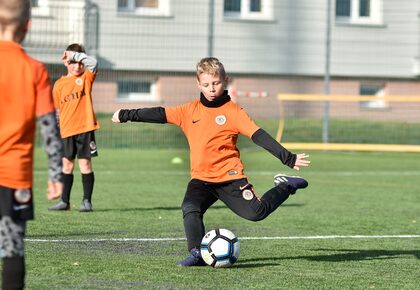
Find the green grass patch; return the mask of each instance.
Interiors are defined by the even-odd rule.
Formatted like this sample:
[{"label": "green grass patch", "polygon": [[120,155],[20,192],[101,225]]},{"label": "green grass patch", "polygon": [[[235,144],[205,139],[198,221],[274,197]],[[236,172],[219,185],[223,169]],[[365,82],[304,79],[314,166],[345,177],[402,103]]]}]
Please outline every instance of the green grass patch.
[{"label": "green grass patch", "polygon": [[[96,180],[93,199],[94,213],[79,213],[78,208],[82,198],[81,176],[76,169],[71,199],[72,210],[68,212],[50,212],[46,209],[54,203],[45,199],[46,172],[47,166],[43,152],[36,150],[35,195],[36,219],[28,223],[26,248],[27,276],[27,289],[417,289],[420,282],[420,238],[392,238],[280,239],[264,240],[263,237],[297,237],[343,235],[420,235],[420,186],[417,154],[399,153],[310,152],[312,165],[298,173],[308,179],[310,186],[291,197],[274,213],[263,221],[255,223],[241,219],[219,202],[206,212],[205,221],[207,229],[222,227],[230,229],[238,236],[241,243],[240,257],[234,267],[228,269],[198,268],[179,268],[175,264],[187,255],[185,240],[175,240],[184,237],[182,214],[180,207],[189,177],[189,163],[187,150],[170,150],[108,149],[99,147],[99,158],[93,159]],[[278,172],[296,173],[282,165],[277,159],[254,145],[254,150],[243,150],[242,155],[248,177],[258,193],[262,194],[271,187],[273,175]],[[175,238],[169,241],[114,241],[123,238]],[[180,157],[185,161],[181,164],[171,164],[172,157]],[[249,240],[244,237],[252,237],[258,240]]]},{"label": "green grass patch", "polygon": [[[420,145],[420,124],[416,123],[394,122],[386,122],[359,120],[336,119],[329,119],[328,134],[330,143],[350,143],[373,144],[401,144]],[[317,143],[322,142],[323,119],[289,118],[285,123],[282,142],[313,142]]]}]

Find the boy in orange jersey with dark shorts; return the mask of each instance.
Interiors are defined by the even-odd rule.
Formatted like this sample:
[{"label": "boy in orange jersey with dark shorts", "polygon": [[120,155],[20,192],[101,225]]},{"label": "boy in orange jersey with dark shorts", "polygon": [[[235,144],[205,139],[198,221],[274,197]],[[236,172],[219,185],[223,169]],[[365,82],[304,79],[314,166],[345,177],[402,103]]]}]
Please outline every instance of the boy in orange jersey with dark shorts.
[{"label": "boy in orange jersey with dark shorts", "polygon": [[159,123],[170,123],[180,126],[184,132],[189,143],[190,151],[191,180],[188,185],[182,205],[184,224],[190,256],[179,262],[178,266],[201,266],[205,265],[200,253],[199,247],[205,232],[203,221],[203,216],[207,209],[219,199],[225,203],[231,210],[241,217],[253,221],[258,221],[264,219],[281,205],[290,195],[295,193],[297,189],[307,187],[307,181],[297,176],[286,176],[281,174],[275,175],[275,187],[269,190],[261,198],[255,195],[253,187],[246,178],[238,149],[236,145],[238,134],[242,134],[251,138],[258,145],[264,148],[281,160],[283,164],[298,170],[303,166],[309,166],[308,154],[292,154],[282,146],[267,133],[256,125],[243,109],[232,102],[225,88],[228,80],[222,63],[216,58],[204,58],[197,65],[197,83],[201,92],[200,99],[179,106],[164,108],[160,107],[129,110],[122,109],[115,112],[111,120],[116,123],[129,121]]},{"label": "boy in orange jersey with dark shorts", "polygon": [[96,76],[97,70],[97,60],[87,55],[82,45],[74,43],[68,46],[64,52],[61,59],[67,68],[67,75],[62,77],[55,82],[53,90],[54,103],[58,111],[60,132],[64,146],[63,171],[63,182],[64,186],[61,201],[57,204],[49,208],[49,210],[70,210],[70,195],[74,177],[73,174],[74,166],[76,155],[78,158],[78,164],[82,176],[83,194],[83,199],[80,208],[80,212],[87,212],[92,211],[92,196],[94,184],[94,175],[91,158],[98,156],[94,131],[98,129],[99,125],[94,112],[92,98],[92,86]]},{"label": "boy in orange jersey with dark shorts", "polygon": [[62,145],[59,135],[48,73],[44,65],[28,56],[20,45],[28,31],[30,19],[30,0],[0,0],[0,149],[0,255],[2,259],[2,290],[23,289],[25,280],[24,241],[27,220],[33,219],[34,212],[33,205],[33,154],[36,124],[37,117],[49,163],[49,194],[54,195],[60,194],[62,189],[61,177],[62,165]]}]

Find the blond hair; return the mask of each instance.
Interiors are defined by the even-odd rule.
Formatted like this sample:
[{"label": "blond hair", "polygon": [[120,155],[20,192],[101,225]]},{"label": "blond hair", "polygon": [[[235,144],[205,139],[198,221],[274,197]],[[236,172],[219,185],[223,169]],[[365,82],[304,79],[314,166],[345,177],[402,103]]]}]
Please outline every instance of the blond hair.
[{"label": "blond hair", "polygon": [[213,57],[208,57],[201,59],[197,64],[196,69],[197,67],[197,80],[201,74],[208,74],[214,76],[219,76],[221,80],[225,80],[226,76],[226,73],[223,65],[217,58]]},{"label": "blond hair", "polygon": [[10,26],[17,30],[27,23],[31,17],[31,0],[0,0],[0,29],[3,30]]}]

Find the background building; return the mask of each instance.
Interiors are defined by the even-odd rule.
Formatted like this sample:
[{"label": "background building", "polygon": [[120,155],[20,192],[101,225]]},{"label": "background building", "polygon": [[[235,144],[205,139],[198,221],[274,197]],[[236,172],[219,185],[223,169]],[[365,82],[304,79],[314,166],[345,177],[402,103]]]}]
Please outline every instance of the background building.
[{"label": "background building", "polygon": [[[111,112],[120,107],[163,106],[178,104],[196,97],[198,91],[195,85],[195,65],[200,58],[207,56],[216,56],[224,63],[231,80],[229,89],[232,96],[255,117],[278,117],[277,98],[278,93],[293,93],[320,94],[325,93],[327,16],[328,1],[280,0],[214,0],[198,1],[148,0],[143,1],[125,0],[113,1],[97,0],[93,1],[83,0],[62,1],[54,0],[34,0],[33,27],[24,44],[30,54],[46,63],[54,80],[65,72],[60,62],[60,54],[69,43],[78,42],[84,43],[88,51],[100,60],[100,73],[94,87],[94,100],[97,111]],[[330,94],[363,95],[417,95],[420,90],[419,69],[420,40],[419,1],[407,0],[402,6],[399,0],[331,0],[330,43],[330,69],[331,81],[328,86]],[[363,103],[360,109],[381,109],[381,103]]]}]

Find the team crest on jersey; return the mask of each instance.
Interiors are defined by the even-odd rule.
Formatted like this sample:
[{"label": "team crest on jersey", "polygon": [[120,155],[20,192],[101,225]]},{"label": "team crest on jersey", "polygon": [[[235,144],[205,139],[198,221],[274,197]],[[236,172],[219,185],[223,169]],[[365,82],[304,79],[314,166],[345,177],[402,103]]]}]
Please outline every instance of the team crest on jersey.
[{"label": "team crest on jersey", "polygon": [[28,189],[16,189],[14,193],[14,197],[16,201],[17,202],[21,204],[28,203],[31,199],[32,195],[30,190]]},{"label": "team crest on jersey", "polygon": [[253,196],[254,198],[254,193],[249,189],[245,189],[244,191],[243,189],[242,195],[245,200],[252,200]]},{"label": "team crest on jersey", "polygon": [[226,122],[226,117],[224,115],[220,115],[215,118],[215,122],[219,125],[224,125]]},{"label": "team crest on jersey", "polygon": [[81,78],[77,78],[75,81],[75,83],[79,86],[81,86],[83,83],[83,79]]}]

